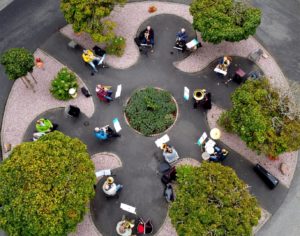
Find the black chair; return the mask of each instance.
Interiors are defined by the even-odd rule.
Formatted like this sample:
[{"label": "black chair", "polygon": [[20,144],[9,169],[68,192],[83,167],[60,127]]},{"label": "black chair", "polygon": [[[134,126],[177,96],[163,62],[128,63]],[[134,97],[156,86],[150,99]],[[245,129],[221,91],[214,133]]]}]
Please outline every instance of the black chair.
[{"label": "black chair", "polygon": [[80,113],[80,109],[78,107],[71,105],[69,105],[69,106],[65,108],[65,112],[68,116],[75,117],[75,118],[79,117]]},{"label": "black chair", "polygon": [[267,185],[270,189],[274,189],[279,183],[279,180],[260,165],[258,164],[256,164],[254,168],[254,170],[259,176]]}]

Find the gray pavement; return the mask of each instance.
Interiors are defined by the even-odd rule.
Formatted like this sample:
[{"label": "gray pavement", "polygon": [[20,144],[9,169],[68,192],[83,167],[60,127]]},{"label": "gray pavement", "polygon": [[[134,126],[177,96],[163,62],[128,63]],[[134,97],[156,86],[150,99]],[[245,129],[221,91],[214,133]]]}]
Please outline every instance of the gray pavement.
[{"label": "gray pavement", "polygon": [[[59,28],[64,25],[64,21],[58,6],[59,1],[43,0],[45,1],[29,0],[25,1],[19,0],[15,0],[0,12],[0,53],[9,48],[23,46],[31,50],[35,49]],[[299,0],[281,0],[275,1],[267,0],[263,1],[253,0],[254,4],[263,8],[264,14],[262,23],[260,27],[257,31],[256,37],[275,58],[283,70],[286,76],[290,79],[299,81],[300,64],[299,63],[300,50],[299,41],[299,15],[300,4]],[[286,199],[281,207],[262,230],[258,235],[288,235],[295,236],[300,234],[300,231],[298,226],[300,218],[300,205],[299,203],[300,189],[298,185],[300,180],[299,165],[295,174],[295,178]],[[10,90],[12,83],[6,79],[2,68],[0,68],[0,76],[2,80],[0,94],[0,121],[2,121],[3,110],[7,96]],[[89,81],[89,87],[93,84],[88,72],[83,73]],[[175,2],[187,3],[191,1],[172,1]],[[77,62],[72,62],[71,65],[76,67]],[[269,198],[270,205],[272,200],[272,194]],[[110,81],[115,80],[112,77]]]},{"label": "gray pavement", "polygon": [[14,0],[0,0],[0,12],[2,10],[12,2]]}]

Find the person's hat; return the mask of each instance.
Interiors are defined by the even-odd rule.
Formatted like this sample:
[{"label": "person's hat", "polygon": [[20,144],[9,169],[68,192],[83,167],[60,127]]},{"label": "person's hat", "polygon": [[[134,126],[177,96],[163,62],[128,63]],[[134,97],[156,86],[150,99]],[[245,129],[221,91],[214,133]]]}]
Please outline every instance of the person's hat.
[{"label": "person's hat", "polygon": [[186,31],[183,27],[181,30],[182,34],[183,33]]},{"label": "person's hat", "polygon": [[99,127],[95,127],[94,131],[95,129],[95,132],[99,132],[100,130],[100,128]]},{"label": "person's hat", "polygon": [[108,184],[112,184],[114,182],[114,178],[112,177],[108,177],[107,180],[106,180]]},{"label": "person's hat", "polygon": [[147,30],[150,30],[151,28],[152,27],[148,25],[147,28]]}]

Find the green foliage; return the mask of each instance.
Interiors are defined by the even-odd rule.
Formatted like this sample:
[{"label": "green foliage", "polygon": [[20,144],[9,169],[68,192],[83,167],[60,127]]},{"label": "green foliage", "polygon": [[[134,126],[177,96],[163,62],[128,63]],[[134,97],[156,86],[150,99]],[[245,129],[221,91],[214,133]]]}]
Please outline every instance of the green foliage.
[{"label": "green foliage", "polygon": [[283,112],[282,114],[279,103],[279,96],[278,92],[271,88],[267,79],[265,78],[261,80],[249,80],[232,94],[232,98],[231,98],[233,105],[232,109],[223,113],[218,122],[222,126],[228,131],[233,132],[239,135],[244,142],[252,149],[270,156],[277,156],[282,153],[288,151],[294,151],[300,149],[300,121],[296,119],[291,121]]},{"label": "green foliage", "polygon": [[94,190],[93,186],[96,181],[93,162],[90,159],[86,146],[78,138],[71,138],[57,131],[44,136],[35,142],[24,143],[14,148],[9,158],[3,161],[0,166],[0,206],[0,228],[4,229],[9,235],[23,235],[56,236],[66,235],[71,231],[75,230],[76,226],[82,219],[87,210],[87,205],[89,201],[94,195]]},{"label": "green foliage", "polygon": [[72,98],[72,97],[69,93],[69,89],[72,88],[73,88],[77,89],[78,87],[76,75],[72,72],[68,71],[68,69],[66,68],[62,68],[58,73],[55,79],[53,81],[52,79],[50,91],[53,96],[57,99],[62,100],[68,100]]},{"label": "green foliage", "polygon": [[6,74],[7,74],[9,79],[11,80],[15,80],[21,77],[26,76],[28,72],[32,72],[34,65],[34,58],[33,54],[26,49],[24,48],[11,48],[2,55],[0,59],[1,64],[4,66]]},{"label": "green foliage", "polygon": [[115,36],[113,30],[115,27],[115,23],[109,20],[103,20],[103,18],[109,16],[114,7],[119,4],[121,5],[125,4],[126,0],[104,0],[84,0],[80,1],[76,0],[61,0],[60,8],[67,22],[73,25],[73,30],[76,32],[86,32],[90,34],[94,41],[102,43],[103,42],[109,42],[113,40]]},{"label": "green foliage", "polygon": [[121,57],[123,54],[125,49],[126,43],[126,39],[120,36],[119,37],[115,37],[112,41],[108,43],[106,47],[106,51],[108,54],[115,55],[119,57]]},{"label": "green foliage", "polygon": [[261,19],[261,13],[260,9],[248,6],[245,3],[232,0],[194,0],[190,7],[190,11],[193,17],[193,25],[196,30],[200,31],[203,40],[209,42],[216,44],[220,43],[223,40],[233,42],[239,41],[247,38],[251,35],[255,34],[256,30],[260,23]]},{"label": "green foliage", "polygon": [[171,205],[169,213],[173,225],[174,225],[179,236],[189,236],[212,235],[221,236],[225,235],[230,236],[244,236],[251,235],[252,227],[258,224],[261,213],[256,199],[251,196],[245,183],[242,182],[231,168],[223,166],[217,163],[213,163],[203,162],[200,167],[182,166],[177,168],[177,178],[178,184],[175,189],[176,195],[176,199]]},{"label": "green foliage", "polygon": [[176,117],[176,105],[172,99],[172,97],[169,92],[150,87],[145,89],[135,92],[131,98],[125,110],[125,113],[129,122],[132,127],[140,132],[145,135],[149,135],[158,133],[162,132],[172,125]]}]

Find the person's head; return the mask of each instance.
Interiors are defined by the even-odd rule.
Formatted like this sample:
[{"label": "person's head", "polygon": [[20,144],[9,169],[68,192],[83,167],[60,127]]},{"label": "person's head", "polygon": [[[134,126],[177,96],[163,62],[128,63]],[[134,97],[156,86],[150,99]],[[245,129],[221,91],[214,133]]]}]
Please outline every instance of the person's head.
[{"label": "person's head", "polygon": [[100,132],[100,128],[99,127],[95,127],[94,131],[96,132]]},{"label": "person's head", "polygon": [[181,30],[181,33],[184,33],[186,31],[183,27]]},{"label": "person's head", "polygon": [[149,32],[151,28],[152,27],[148,25],[146,29],[147,29]]},{"label": "person's head", "polygon": [[39,121],[38,119],[36,123],[38,124],[42,124],[43,123],[43,119],[39,119]]},{"label": "person's head", "polygon": [[88,50],[84,49],[83,52],[84,54],[88,54]]}]

